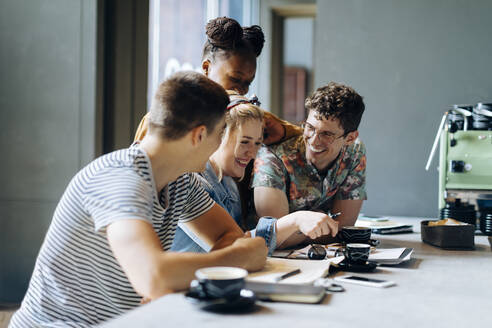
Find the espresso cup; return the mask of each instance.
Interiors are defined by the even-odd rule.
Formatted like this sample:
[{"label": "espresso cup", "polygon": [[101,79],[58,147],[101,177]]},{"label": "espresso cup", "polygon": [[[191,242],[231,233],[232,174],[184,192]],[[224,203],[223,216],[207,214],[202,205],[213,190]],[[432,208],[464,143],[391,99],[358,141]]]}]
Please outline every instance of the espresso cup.
[{"label": "espresso cup", "polygon": [[339,233],[339,240],[345,243],[361,243],[366,244],[370,242],[371,234],[371,229],[366,227],[344,226]]},{"label": "espresso cup", "polygon": [[350,243],[348,244],[347,244],[343,252],[345,257],[349,263],[354,264],[365,264],[368,260],[370,252],[370,247],[372,247],[368,244],[358,243]]},{"label": "espresso cup", "polygon": [[195,272],[195,275],[198,281],[200,288],[207,298],[225,298],[230,299],[238,297],[245,284],[245,279],[249,272],[241,268],[231,267],[222,267],[218,266],[216,267],[209,267],[200,269]]}]

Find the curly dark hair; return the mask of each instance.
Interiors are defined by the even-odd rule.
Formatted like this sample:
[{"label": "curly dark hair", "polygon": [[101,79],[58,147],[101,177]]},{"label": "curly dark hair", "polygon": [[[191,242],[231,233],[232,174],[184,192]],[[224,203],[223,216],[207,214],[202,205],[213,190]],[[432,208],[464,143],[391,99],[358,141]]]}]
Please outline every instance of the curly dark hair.
[{"label": "curly dark hair", "polygon": [[150,109],[149,118],[149,134],[156,134],[165,139],[174,140],[181,138],[194,128],[204,124],[208,132],[213,131],[217,124],[224,116],[229,102],[229,98],[224,88],[204,75],[193,71],[181,71],[173,75],[160,84],[153,99]]},{"label": "curly dark hair", "polygon": [[208,59],[213,62],[217,57],[226,58],[236,54],[258,57],[261,53],[265,41],[263,32],[260,26],[256,25],[248,27],[243,27],[234,19],[226,17],[219,17],[209,21],[206,26],[206,30],[207,40],[204,46],[203,51],[202,59]]},{"label": "curly dark hair", "polygon": [[362,97],[351,87],[335,82],[331,82],[324,86],[319,88],[310,96],[305,100],[305,106],[308,111],[314,111],[318,119],[329,119],[334,118],[339,119],[341,125],[344,130],[345,134],[357,130],[361,120],[365,107]]}]

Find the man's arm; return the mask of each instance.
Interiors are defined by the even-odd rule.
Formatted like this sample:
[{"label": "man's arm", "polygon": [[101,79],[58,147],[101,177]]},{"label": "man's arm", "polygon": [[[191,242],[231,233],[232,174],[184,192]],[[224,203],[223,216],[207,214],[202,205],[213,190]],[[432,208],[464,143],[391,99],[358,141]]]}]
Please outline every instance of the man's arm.
[{"label": "man's arm", "polygon": [[333,238],[338,232],[338,223],[324,213],[308,211],[299,211],[289,214],[288,201],[284,192],[279,189],[267,187],[256,187],[254,190],[254,196],[256,211],[259,216],[270,216],[279,218],[276,223],[277,239],[277,248],[284,248],[300,244],[324,236]]},{"label": "man's arm", "polygon": [[[278,220],[276,225],[277,233],[277,248],[285,248],[306,243],[317,243],[326,244],[334,242],[337,230],[344,226],[353,226],[357,220],[363,201],[364,200],[334,200],[331,215],[339,212],[343,213],[334,220],[320,212],[304,211],[294,212],[287,216],[282,217]],[[318,212],[320,216],[314,214]]]},{"label": "man's arm", "polygon": [[359,140],[352,148],[351,162],[352,160],[351,169],[343,184],[339,188],[332,205],[331,213],[335,214],[339,212],[343,213],[337,218],[337,220],[341,226],[353,226],[357,219],[362,206],[363,200],[367,199],[365,187],[366,165],[365,145]]},{"label": "man's arm", "polygon": [[192,231],[197,236],[210,246],[212,246],[212,250],[216,250],[230,245],[238,238],[244,237],[244,233],[227,211],[217,204],[216,203],[213,207],[202,215],[192,220],[185,223],[186,227]]},{"label": "man's arm", "polygon": [[133,219],[115,221],[107,226],[107,236],[109,244],[115,256],[136,292],[147,299],[154,299],[171,292],[182,290],[188,287],[196,270],[203,267],[220,265],[242,267],[251,271],[259,270],[265,265],[267,250],[263,238],[239,238],[229,247],[206,254],[165,252],[162,248],[158,237],[149,222]]},{"label": "man's arm", "polygon": [[336,219],[338,222],[340,227],[347,226],[353,226],[357,219],[364,200],[355,199],[357,200],[348,199],[350,200],[334,200],[331,212],[333,214],[341,212],[341,215]]},{"label": "man's arm", "polygon": [[[333,214],[341,212],[340,216],[339,216],[334,220],[338,223],[337,230],[344,226],[353,226],[357,220],[363,201],[364,200],[334,200],[331,212]],[[324,234],[320,236],[314,237],[308,235],[309,238],[303,235],[294,235],[286,241],[282,247],[288,247],[296,244],[300,244],[308,242],[311,243],[327,244],[335,242],[335,235]]]},{"label": "man's arm", "polygon": [[[339,228],[346,226],[353,226],[357,220],[363,201],[364,200],[334,200],[331,212],[333,214],[340,212],[342,213],[335,219],[338,223]],[[314,243],[327,244],[332,243],[336,241],[335,239],[329,236],[323,236],[312,241]]]},{"label": "man's arm", "polygon": [[271,187],[254,187],[254,201],[256,212],[259,217],[270,216],[278,219],[276,223],[276,228],[277,248],[284,248],[301,243],[306,239],[305,235],[297,233],[299,230],[294,217],[290,218],[279,219],[289,214],[289,207],[287,198],[283,190]]},{"label": "man's arm", "polygon": [[254,202],[256,210],[257,215],[261,217],[264,216],[270,216],[278,218],[282,217],[289,214],[289,207],[287,198],[285,194],[282,190],[276,188],[268,187],[254,187]]}]

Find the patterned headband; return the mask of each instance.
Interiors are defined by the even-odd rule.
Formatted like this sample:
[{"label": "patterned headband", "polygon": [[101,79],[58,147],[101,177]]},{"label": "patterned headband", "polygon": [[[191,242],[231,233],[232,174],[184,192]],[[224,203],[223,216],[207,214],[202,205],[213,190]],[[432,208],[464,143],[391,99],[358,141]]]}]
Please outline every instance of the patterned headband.
[{"label": "patterned headband", "polygon": [[240,104],[247,103],[248,103],[252,104],[256,106],[260,106],[261,104],[261,103],[258,99],[258,97],[254,94],[248,99],[238,99],[231,101],[227,107],[227,111],[231,110],[234,107]]}]

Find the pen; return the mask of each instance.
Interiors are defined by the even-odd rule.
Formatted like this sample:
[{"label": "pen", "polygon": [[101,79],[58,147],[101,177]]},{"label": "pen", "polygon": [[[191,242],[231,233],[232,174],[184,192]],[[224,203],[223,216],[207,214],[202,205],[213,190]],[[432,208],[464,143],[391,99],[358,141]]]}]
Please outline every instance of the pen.
[{"label": "pen", "polygon": [[342,212],[337,212],[339,213],[331,214],[330,215],[333,220],[334,219],[342,214]]},{"label": "pen", "polygon": [[[342,212],[340,212],[333,214],[329,214],[331,218],[331,219],[335,219],[336,218],[342,214]],[[303,234],[301,231],[296,231],[296,234],[300,235]]]},{"label": "pen", "polygon": [[297,269],[293,270],[275,278],[275,282],[278,282],[287,278],[295,275],[301,273],[301,271],[300,269]]}]

